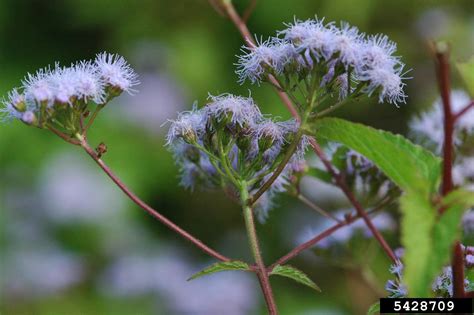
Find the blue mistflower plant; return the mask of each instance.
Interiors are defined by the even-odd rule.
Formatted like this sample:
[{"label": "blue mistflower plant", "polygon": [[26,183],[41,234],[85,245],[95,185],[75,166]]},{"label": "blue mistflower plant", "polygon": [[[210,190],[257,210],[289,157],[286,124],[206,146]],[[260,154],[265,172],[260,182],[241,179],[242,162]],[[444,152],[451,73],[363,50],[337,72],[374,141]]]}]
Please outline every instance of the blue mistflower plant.
[{"label": "blue mistflower plant", "polygon": [[[216,7],[226,13],[239,28],[247,45],[238,57],[236,67],[239,83],[249,82],[258,86],[269,82],[294,118],[284,121],[263,112],[252,98],[228,94],[210,95],[204,107],[196,105],[169,120],[166,144],[173,155],[180,173],[181,185],[190,190],[219,189],[240,206],[254,262],[249,263],[227,257],[211,248],[154,209],[132,192],[101,159],[107,148],[103,142],[93,150],[86,134],[99,113],[111,100],[125,92],[133,94],[138,83],[137,74],[122,56],[105,53],[98,54],[94,60],[76,62],[68,67],[56,64],[26,76],[19,87],[10,91],[4,99],[0,111],[3,120],[17,120],[27,125],[50,131],[64,140],[82,148],[133,202],[173,231],[219,261],[190,278],[195,278],[218,271],[243,270],[255,273],[260,283],[269,314],[278,314],[269,276],[285,276],[314,289],[321,290],[306,274],[286,263],[303,251],[319,245],[330,246],[329,236],[346,242],[363,225],[364,239],[372,235],[391,262],[386,268],[396,277],[386,283],[386,291],[390,297],[472,297],[473,282],[464,278],[464,271],[474,269],[474,248],[461,245],[461,232],[473,233],[473,211],[465,211],[474,206],[474,166],[472,110],[474,103],[465,92],[451,92],[449,84],[447,45],[434,45],[442,98],[434,104],[438,107],[411,121],[409,128],[430,138],[436,154],[442,154],[442,158],[401,136],[345,120],[326,116],[346,103],[364,98],[374,98],[380,103],[387,102],[397,106],[407,100],[405,65],[397,54],[397,45],[384,35],[367,35],[345,22],[338,24],[320,19],[296,20],[267,40],[252,38],[230,1],[212,0]],[[265,265],[256,229],[255,217],[263,223],[273,207],[275,196],[284,192],[295,197],[329,221],[328,228],[311,237],[270,265]],[[332,214],[307,198],[300,184],[302,176],[308,176],[342,192],[351,205],[341,216]],[[401,212],[401,239],[405,254],[397,256],[373,219],[390,205],[397,206]],[[310,147],[317,157],[307,164],[305,153]],[[352,229],[341,230],[361,219]],[[451,257],[451,266],[446,265]]]}]

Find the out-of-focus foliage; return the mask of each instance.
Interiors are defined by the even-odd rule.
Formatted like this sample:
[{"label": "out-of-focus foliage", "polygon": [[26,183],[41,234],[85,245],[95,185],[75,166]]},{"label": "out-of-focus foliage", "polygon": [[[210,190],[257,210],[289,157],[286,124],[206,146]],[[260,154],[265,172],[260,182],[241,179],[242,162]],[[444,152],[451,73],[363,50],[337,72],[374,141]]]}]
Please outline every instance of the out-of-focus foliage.
[{"label": "out-of-focus foliage", "polygon": [[457,65],[458,70],[460,74],[463,79],[467,89],[469,91],[470,95],[474,97],[474,54],[470,59],[465,62],[458,62]]}]

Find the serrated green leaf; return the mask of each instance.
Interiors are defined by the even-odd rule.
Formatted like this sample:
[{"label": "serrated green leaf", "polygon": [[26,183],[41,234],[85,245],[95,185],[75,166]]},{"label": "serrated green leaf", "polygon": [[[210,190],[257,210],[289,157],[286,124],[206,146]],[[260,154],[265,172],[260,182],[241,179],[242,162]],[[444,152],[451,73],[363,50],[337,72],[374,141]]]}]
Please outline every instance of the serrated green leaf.
[{"label": "serrated green leaf", "polygon": [[433,250],[433,245],[431,235],[435,221],[436,211],[431,205],[427,198],[417,193],[407,193],[401,197],[400,202],[402,212],[401,237],[402,243],[405,249],[404,260],[405,267],[404,276],[404,281],[407,286],[410,297],[428,297],[430,286],[431,288],[432,278],[429,272],[431,261],[431,257]]},{"label": "serrated green leaf", "polygon": [[452,251],[452,246],[455,241],[461,238],[461,225],[462,217],[466,209],[466,208],[461,205],[454,205],[453,207],[447,208],[434,227],[433,236],[433,251],[431,259],[431,269],[430,274],[433,280],[445,265],[449,263]]},{"label": "serrated green leaf", "polygon": [[195,279],[199,277],[217,272],[233,270],[250,270],[250,267],[245,262],[239,261],[231,261],[227,262],[219,262],[212,265],[195,274],[188,279],[188,281]]},{"label": "serrated green leaf", "polygon": [[472,196],[465,191],[459,190],[453,192],[443,200],[443,204],[450,205],[438,219],[437,212],[426,198],[417,194],[412,193],[406,194],[401,198],[402,220],[402,242],[405,248],[405,255],[404,257],[405,269],[404,281],[408,288],[409,295],[412,297],[429,297],[431,293],[431,286],[435,278],[441,271],[443,266],[449,263],[450,258],[454,241],[461,238],[461,223],[463,214],[472,200]]},{"label": "serrated green leaf", "polygon": [[370,308],[368,310],[367,315],[371,315],[380,314],[380,302],[377,302],[370,306]]},{"label": "serrated green leaf", "polygon": [[306,274],[299,270],[289,265],[278,265],[273,268],[273,269],[270,274],[271,275],[277,275],[289,278],[294,280],[299,283],[303,284],[317,291],[321,292],[321,290]]},{"label": "serrated green leaf", "polygon": [[460,62],[456,63],[457,68],[460,74],[471,97],[474,97],[474,54],[470,59],[465,62]]},{"label": "serrated green leaf", "polygon": [[381,169],[389,178],[404,190],[414,190],[422,193],[426,195],[435,191],[439,182],[441,165],[441,160],[430,152],[419,146],[414,144],[400,135],[396,135],[386,131],[379,130],[360,124],[336,118],[324,118],[316,121],[314,128],[314,135],[319,139],[324,139],[341,143],[365,156]]}]

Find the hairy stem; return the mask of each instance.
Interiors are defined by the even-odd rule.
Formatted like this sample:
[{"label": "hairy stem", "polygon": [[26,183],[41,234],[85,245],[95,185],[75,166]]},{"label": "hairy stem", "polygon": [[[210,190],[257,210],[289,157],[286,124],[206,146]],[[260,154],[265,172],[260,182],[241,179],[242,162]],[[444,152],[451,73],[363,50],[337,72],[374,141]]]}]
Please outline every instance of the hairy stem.
[{"label": "hairy stem", "polygon": [[81,146],[86,152],[101,168],[122,191],[137,205],[166,226],[196,246],[209,255],[221,261],[230,261],[231,259],[210,248],[201,241],[190,234],[164,216],[144,202],[129,189],[110,169],[97,155],[82,135],[76,135],[79,141]]},{"label": "hairy stem", "polygon": [[252,209],[249,205],[248,200],[249,196],[246,182],[243,181],[241,185],[241,200],[247,233],[251,250],[257,266],[257,273],[262,289],[265,299],[269,314],[278,314],[278,313],[271,286],[269,280],[268,274],[262,257],[255,225],[254,219],[254,215]]}]

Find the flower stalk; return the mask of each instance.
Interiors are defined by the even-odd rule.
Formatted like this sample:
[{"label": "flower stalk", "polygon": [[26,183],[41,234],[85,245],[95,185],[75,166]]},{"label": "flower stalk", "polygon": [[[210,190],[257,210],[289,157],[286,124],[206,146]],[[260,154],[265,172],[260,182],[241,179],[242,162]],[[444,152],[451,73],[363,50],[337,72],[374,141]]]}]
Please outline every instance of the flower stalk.
[{"label": "flower stalk", "polygon": [[257,267],[257,273],[259,280],[265,299],[268,311],[270,315],[278,314],[277,308],[270,283],[268,273],[263,260],[260,248],[257,234],[255,224],[253,211],[249,204],[249,195],[246,181],[241,181],[240,195],[247,234],[251,251]]}]

